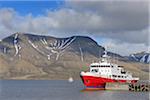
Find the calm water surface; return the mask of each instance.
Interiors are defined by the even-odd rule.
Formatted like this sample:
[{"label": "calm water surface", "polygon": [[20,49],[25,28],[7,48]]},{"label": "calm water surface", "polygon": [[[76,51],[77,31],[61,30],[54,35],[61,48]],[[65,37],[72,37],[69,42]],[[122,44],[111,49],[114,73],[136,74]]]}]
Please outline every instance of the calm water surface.
[{"label": "calm water surface", "polygon": [[84,90],[84,87],[81,81],[75,81],[72,83],[67,82],[69,81],[55,80],[47,80],[43,81],[39,80],[31,80],[27,81],[21,80],[17,81],[11,80],[1,80],[0,83],[0,100],[149,100],[149,92],[138,92],[120,91],[81,91]]}]

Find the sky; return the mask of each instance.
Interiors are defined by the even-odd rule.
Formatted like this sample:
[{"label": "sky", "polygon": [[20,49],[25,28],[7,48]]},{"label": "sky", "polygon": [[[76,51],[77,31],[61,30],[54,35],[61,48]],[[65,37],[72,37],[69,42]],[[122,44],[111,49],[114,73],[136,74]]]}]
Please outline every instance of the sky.
[{"label": "sky", "polygon": [[149,20],[149,6],[150,2],[145,0],[142,1],[138,0],[129,0],[131,1],[126,0],[122,1],[116,0],[107,0],[103,1],[99,0],[72,0],[62,1],[64,0],[58,1],[36,1],[0,1],[0,40],[16,32],[28,33],[35,34],[46,35],[58,37],[67,37],[75,35],[85,36],[89,36],[95,40],[101,45],[107,48],[107,50],[123,55],[127,55],[138,52],[145,51],[150,52],[150,35],[149,31],[150,27]]}]

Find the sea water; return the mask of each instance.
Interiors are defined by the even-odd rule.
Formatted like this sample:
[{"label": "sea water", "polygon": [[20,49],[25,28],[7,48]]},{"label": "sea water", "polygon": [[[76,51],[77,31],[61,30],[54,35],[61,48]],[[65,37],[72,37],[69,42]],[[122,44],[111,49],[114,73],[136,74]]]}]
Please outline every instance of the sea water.
[{"label": "sea water", "polygon": [[149,92],[139,92],[121,91],[112,91],[108,90],[92,91],[87,91],[83,89],[85,88],[81,81],[74,81],[71,83],[66,80],[67,81],[63,80],[1,80],[0,83],[0,100],[149,100]]}]

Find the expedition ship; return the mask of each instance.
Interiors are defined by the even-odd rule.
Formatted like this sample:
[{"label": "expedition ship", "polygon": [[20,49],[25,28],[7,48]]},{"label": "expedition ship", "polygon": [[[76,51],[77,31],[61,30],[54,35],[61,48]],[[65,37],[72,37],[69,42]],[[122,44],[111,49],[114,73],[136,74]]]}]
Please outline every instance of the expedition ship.
[{"label": "expedition ship", "polygon": [[111,82],[129,83],[136,83],[139,79],[140,78],[134,77],[132,76],[132,72],[131,74],[130,72],[125,70],[123,67],[124,66],[120,66],[114,63],[112,63],[107,59],[109,58],[106,51],[105,51],[101,61],[97,63],[92,63],[90,66],[90,70],[91,71],[87,72],[82,71],[80,74],[82,80],[87,89],[105,89],[105,87],[106,83]]}]

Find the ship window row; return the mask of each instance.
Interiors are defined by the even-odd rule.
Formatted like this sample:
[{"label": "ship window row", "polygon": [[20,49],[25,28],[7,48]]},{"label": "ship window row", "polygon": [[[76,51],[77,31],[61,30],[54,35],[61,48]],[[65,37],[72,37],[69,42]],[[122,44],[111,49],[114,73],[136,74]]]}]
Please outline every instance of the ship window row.
[{"label": "ship window row", "polygon": [[100,71],[97,69],[93,69],[90,71],[95,73],[100,72],[110,72],[110,70],[100,70]]},{"label": "ship window row", "polygon": [[[110,66],[90,66],[93,67],[110,67]],[[111,68],[112,67],[114,66],[111,66]]]},{"label": "ship window row", "polygon": [[122,76],[118,75],[119,76],[115,75],[111,75],[114,77],[122,78],[126,78],[126,76]]}]

